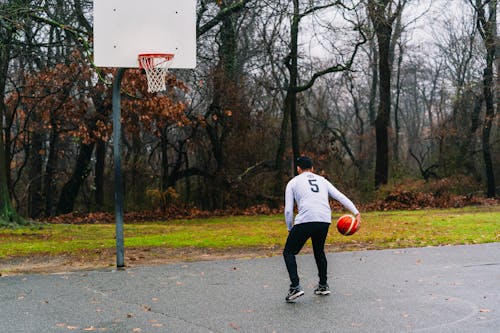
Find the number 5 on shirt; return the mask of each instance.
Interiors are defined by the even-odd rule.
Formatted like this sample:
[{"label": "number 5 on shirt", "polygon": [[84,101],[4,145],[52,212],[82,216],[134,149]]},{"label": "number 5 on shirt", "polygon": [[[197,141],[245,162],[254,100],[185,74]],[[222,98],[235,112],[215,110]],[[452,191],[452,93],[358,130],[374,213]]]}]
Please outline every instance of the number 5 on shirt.
[{"label": "number 5 on shirt", "polygon": [[319,188],[317,184],[316,185],[317,180],[315,179],[312,179],[308,180],[308,181],[311,186],[311,191],[316,193],[319,192]]}]

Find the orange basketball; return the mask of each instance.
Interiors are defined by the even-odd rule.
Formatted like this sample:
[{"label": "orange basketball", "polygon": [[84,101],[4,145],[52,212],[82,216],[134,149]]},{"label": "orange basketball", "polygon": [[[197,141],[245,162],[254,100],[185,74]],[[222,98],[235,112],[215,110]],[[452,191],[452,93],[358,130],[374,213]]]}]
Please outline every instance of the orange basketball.
[{"label": "orange basketball", "polygon": [[345,236],[352,235],[359,229],[359,225],[356,219],[353,215],[348,214],[340,217],[337,221],[337,228],[340,234],[345,235]]}]

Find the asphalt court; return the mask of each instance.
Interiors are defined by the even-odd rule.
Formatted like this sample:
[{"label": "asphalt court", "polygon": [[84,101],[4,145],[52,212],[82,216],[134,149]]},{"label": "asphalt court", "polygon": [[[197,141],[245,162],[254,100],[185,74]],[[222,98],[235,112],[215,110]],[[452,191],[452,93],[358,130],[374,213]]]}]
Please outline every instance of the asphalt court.
[{"label": "asphalt court", "polygon": [[489,332],[500,333],[500,243],[485,244],[334,253],[328,254],[331,295],[324,297],[314,295],[313,290],[317,281],[317,272],[312,255],[299,255],[297,261],[305,294],[292,304],[284,302],[289,283],[283,259],[279,257],[252,259],[194,262],[150,267],[129,268],[121,271],[109,270],[53,274],[8,276],[0,278],[0,332],[16,333],[71,332],[270,332]]}]

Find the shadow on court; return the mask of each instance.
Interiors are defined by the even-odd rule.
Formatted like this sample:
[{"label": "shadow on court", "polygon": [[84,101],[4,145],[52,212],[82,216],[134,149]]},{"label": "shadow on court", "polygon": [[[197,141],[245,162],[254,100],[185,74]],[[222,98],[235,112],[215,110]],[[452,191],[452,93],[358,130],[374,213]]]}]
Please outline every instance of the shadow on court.
[{"label": "shadow on court", "polygon": [[0,277],[0,332],[162,332],[402,332],[500,332],[500,242],[482,245],[438,247],[351,252],[329,254],[329,283],[333,294],[323,297],[314,295],[313,290],[317,282],[316,269],[312,255],[298,256],[299,274],[306,294],[292,304],[284,303],[289,281],[282,257],[246,260],[234,260],[190,263],[128,269],[121,271],[98,271],[61,274]]}]

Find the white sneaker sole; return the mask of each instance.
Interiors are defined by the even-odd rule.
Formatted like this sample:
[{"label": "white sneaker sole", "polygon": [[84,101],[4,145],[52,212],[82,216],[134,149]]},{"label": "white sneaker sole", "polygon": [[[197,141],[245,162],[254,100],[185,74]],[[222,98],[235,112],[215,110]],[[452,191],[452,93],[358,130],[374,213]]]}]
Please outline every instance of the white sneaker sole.
[{"label": "white sneaker sole", "polygon": [[331,291],[315,291],[315,293],[314,291],[315,295],[317,295],[326,296],[331,294]]},{"label": "white sneaker sole", "polygon": [[286,302],[292,302],[299,297],[303,295],[304,295],[304,291],[301,291],[293,295],[288,298],[286,298]]}]

